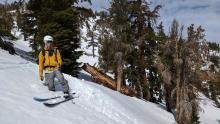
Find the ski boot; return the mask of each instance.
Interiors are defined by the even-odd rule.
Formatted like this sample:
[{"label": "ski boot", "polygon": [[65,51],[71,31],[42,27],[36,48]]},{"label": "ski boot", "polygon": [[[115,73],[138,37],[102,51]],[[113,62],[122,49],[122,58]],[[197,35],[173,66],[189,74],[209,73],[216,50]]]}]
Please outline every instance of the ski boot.
[{"label": "ski boot", "polygon": [[67,92],[64,92],[64,98],[66,99],[74,97],[72,95],[72,92],[71,94],[68,90]]}]

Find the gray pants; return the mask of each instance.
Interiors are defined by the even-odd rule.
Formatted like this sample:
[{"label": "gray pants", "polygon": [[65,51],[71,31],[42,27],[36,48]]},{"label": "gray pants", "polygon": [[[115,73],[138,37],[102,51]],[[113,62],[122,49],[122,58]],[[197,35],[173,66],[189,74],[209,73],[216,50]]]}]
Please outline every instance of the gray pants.
[{"label": "gray pants", "polygon": [[48,85],[48,89],[52,91],[55,91],[54,81],[54,77],[55,79],[56,77],[61,84],[63,88],[63,92],[69,92],[69,90],[68,81],[64,79],[64,77],[62,73],[58,70],[55,70],[49,73],[45,73],[45,84]]}]

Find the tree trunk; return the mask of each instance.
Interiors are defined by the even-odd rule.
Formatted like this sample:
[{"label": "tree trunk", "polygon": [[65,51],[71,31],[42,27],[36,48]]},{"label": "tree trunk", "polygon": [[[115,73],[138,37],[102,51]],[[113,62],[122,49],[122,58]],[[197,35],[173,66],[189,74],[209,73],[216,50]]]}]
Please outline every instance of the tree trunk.
[{"label": "tree trunk", "polygon": [[24,31],[23,36],[24,34],[24,41],[27,41],[27,35]]},{"label": "tree trunk", "polygon": [[177,88],[176,92],[177,96],[176,101],[176,118],[177,122],[180,122],[181,118],[180,116],[180,112],[181,104],[180,106],[181,102],[181,99],[180,101],[181,97],[181,91],[182,87],[181,89],[180,78],[180,69],[178,65],[177,70],[177,76],[176,81],[177,85],[176,88]]},{"label": "tree trunk", "polygon": [[149,90],[149,86],[146,75],[145,66],[145,60],[144,49],[144,45],[142,42],[142,45],[140,47],[140,75],[142,83],[141,81],[142,85],[143,83],[144,89],[146,89],[144,93],[143,94],[143,98],[149,101],[151,98],[150,91]]},{"label": "tree trunk", "polygon": [[[96,82],[112,89],[115,90],[117,89],[117,85],[116,81],[104,73],[100,71],[100,70],[95,67],[92,66],[87,63],[85,64],[84,64],[82,68],[87,72],[91,74]],[[135,94],[135,92],[131,89],[125,86],[121,86],[120,92],[126,95],[130,96],[134,96]]]},{"label": "tree trunk", "polygon": [[185,60],[180,58],[181,57],[178,57],[177,66],[177,77],[176,81],[177,85],[177,89],[176,94],[177,94],[176,107],[176,119],[178,123],[179,124],[190,124],[191,122],[192,117],[192,113],[189,111],[187,110],[190,110],[190,106],[188,105],[187,107],[189,108],[184,107],[186,106],[188,101],[187,96],[188,98],[187,94],[188,95],[186,90],[185,81],[185,67],[186,69],[185,64]]},{"label": "tree trunk", "polygon": [[123,72],[121,68],[118,69],[117,83],[117,91],[119,91],[120,92],[122,84],[122,82]]},{"label": "tree trunk", "polygon": [[95,45],[94,47],[95,43],[94,38],[94,33],[92,32],[91,40],[92,42],[92,49],[93,59],[95,56]]},{"label": "tree trunk", "polygon": [[170,85],[165,83],[164,87],[165,89],[165,95],[166,107],[168,112],[172,112],[172,106],[171,93],[172,89]]},{"label": "tree trunk", "polygon": [[141,94],[143,94],[143,98],[149,101],[151,98],[149,89],[149,85],[147,80],[146,73],[145,68],[146,70],[145,63],[145,53],[144,55],[145,47],[145,36],[146,32],[144,30],[146,29],[145,25],[146,23],[143,9],[142,5],[143,1],[142,0],[138,0],[137,2],[136,0],[137,9],[136,7],[137,15],[137,23],[136,21],[137,29],[136,36],[139,49],[138,52],[139,53],[138,58],[140,60],[136,60],[138,61],[138,70],[140,82],[140,89],[144,89],[143,90]]},{"label": "tree trunk", "polygon": [[120,92],[123,79],[123,67],[122,56],[122,52],[118,52],[117,54],[116,52],[117,67],[117,91],[119,91]]}]

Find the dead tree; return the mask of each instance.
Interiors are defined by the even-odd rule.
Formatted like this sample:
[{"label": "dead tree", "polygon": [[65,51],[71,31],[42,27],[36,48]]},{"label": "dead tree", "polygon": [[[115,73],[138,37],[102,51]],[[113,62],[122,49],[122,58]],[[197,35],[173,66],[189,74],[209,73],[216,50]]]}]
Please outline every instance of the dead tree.
[{"label": "dead tree", "polygon": [[[90,74],[91,74],[95,81],[95,82],[103,85],[114,90],[118,89],[117,88],[117,84],[116,81],[109,76],[104,73],[100,71],[100,69],[95,68],[97,67],[92,66],[87,63],[83,65],[82,69],[83,69]],[[125,86],[121,86],[120,91],[123,94],[130,96],[134,96],[135,94],[135,92],[131,89]]]},{"label": "dead tree", "polygon": [[119,91],[120,92],[122,84],[123,78],[123,67],[122,56],[122,52],[118,52],[119,53],[116,53],[117,67],[117,91]]}]

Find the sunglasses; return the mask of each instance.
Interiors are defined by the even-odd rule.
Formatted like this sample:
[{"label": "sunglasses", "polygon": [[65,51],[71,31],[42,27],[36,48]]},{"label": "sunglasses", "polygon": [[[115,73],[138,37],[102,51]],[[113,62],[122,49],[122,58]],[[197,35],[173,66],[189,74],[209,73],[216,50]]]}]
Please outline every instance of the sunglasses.
[{"label": "sunglasses", "polygon": [[46,43],[52,43],[54,41],[46,41]]}]

